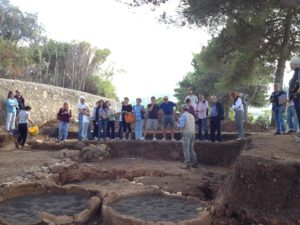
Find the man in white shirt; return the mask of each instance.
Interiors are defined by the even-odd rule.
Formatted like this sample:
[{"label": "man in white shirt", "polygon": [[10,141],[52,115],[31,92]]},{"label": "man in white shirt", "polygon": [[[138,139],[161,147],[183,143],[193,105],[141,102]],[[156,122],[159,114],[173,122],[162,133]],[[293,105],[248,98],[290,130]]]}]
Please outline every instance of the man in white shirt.
[{"label": "man in white shirt", "polygon": [[208,110],[209,108],[208,101],[206,101],[203,95],[199,94],[199,99],[198,104],[196,110],[197,115],[198,119],[198,133],[197,137],[198,141],[201,141],[202,139],[202,130],[204,130],[205,136],[205,140],[207,141],[209,140],[207,122]]},{"label": "man in white shirt", "polygon": [[78,118],[79,126],[78,135],[78,139],[81,140],[82,138],[82,132],[83,118],[84,110],[89,110],[89,108],[85,103],[85,98],[84,96],[80,96],[79,98],[79,102],[76,107],[78,111]]},{"label": "man in white shirt", "polygon": [[179,168],[185,169],[198,168],[197,162],[197,158],[194,150],[195,134],[195,118],[192,114],[188,112],[189,110],[189,106],[185,104],[182,107],[183,113],[179,119],[179,122],[178,127],[181,128],[182,132],[182,144],[184,156],[184,161],[185,165]]},{"label": "man in white shirt", "polygon": [[195,112],[197,107],[198,101],[198,99],[196,95],[193,95],[193,91],[191,87],[189,87],[188,90],[188,94],[185,98],[184,101],[185,103],[187,99],[190,99],[191,101],[192,107],[193,105]]},{"label": "man in white shirt", "polygon": [[242,99],[237,92],[231,91],[230,94],[230,96],[233,102],[232,109],[235,113],[235,122],[238,132],[238,139],[236,140],[242,140],[244,137],[244,125],[243,127],[244,119],[244,110],[243,103]]}]

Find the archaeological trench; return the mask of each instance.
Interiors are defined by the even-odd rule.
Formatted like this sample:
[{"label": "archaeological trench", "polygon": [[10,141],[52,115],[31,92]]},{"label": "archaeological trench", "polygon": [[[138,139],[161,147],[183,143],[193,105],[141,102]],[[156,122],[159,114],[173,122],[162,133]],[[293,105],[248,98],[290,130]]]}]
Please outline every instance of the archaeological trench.
[{"label": "archaeological trench", "polygon": [[[58,144],[51,140],[45,141],[41,138],[33,138],[28,142],[29,146],[22,150],[6,149],[12,144],[13,138],[4,134],[0,136],[0,159],[3,153],[25,159],[36,158],[34,165],[25,165],[16,176],[0,176],[0,224],[10,225],[29,224],[60,224],[143,225],[266,225],[285,225],[300,224],[300,165],[297,152],[290,150],[288,155],[282,156],[280,152],[287,148],[283,146],[277,152],[276,148],[284,140],[277,142],[268,134],[248,134],[244,141],[235,141],[235,134],[224,134],[222,143],[199,142],[195,146],[200,168],[193,168],[189,171],[180,169],[183,157],[180,141],[116,141],[98,142],[94,141],[80,142],[73,140]],[[0,163],[0,168],[10,163],[8,170],[19,165],[15,160],[9,163],[7,159]],[[267,141],[270,151],[262,149]],[[289,145],[295,145],[291,138]]]}]

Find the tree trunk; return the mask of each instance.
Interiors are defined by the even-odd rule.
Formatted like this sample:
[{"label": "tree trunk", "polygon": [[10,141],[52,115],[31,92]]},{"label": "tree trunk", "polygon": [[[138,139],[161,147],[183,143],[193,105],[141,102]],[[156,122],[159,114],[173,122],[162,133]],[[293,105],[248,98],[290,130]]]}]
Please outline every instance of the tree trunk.
[{"label": "tree trunk", "polygon": [[230,110],[228,106],[223,107],[226,109],[224,109],[225,113],[224,111],[225,115],[225,121],[229,121],[230,120],[229,111]]},{"label": "tree trunk", "polygon": [[284,29],[282,42],[280,47],[279,54],[278,62],[275,77],[275,83],[279,83],[281,86],[282,88],[283,84],[284,72],[285,68],[285,64],[290,54],[289,48],[290,44],[291,27],[292,23],[293,15],[294,15],[293,10],[289,10],[285,18],[284,23]]},{"label": "tree trunk", "polygon": [[[279,83],[281,87],[283,87],[283,83],[285,66],[287,60],[290,54],[290,49],[289,51],[290,44],[290,40],[292,20],[294,15],[294,10],[290,9],[285,17],[284,24],[284,29],[282,42],[280,46],[278,62],[275,77],[275,83]],[[275,121],[273,113],[272,115],[271,122],[271,126],[274,127],[275,127]]]},{"label": "tree trunk", "polygon": [[247,123],[249,122],[248,113],[248,104],[244,104],[244,122]]}]

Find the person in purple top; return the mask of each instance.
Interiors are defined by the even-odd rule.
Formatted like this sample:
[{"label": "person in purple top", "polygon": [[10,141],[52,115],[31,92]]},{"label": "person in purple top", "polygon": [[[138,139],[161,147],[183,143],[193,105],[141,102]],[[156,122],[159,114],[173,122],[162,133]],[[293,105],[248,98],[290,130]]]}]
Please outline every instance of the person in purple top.
[{"label": "person in purple top", "polygon": [[176,107],[176,105],[174,102],[168,101],[168,97],[166,95],[163,99],[164,102],[160,105],[160,107],[164,114],[163,119],[163,132],[164,136],[162,140],[166,140],[166,132],[169,125],[171,132],[171,140],[174,141],[175,141],[174,136],[175,116],[174,118],[174,107]]}]

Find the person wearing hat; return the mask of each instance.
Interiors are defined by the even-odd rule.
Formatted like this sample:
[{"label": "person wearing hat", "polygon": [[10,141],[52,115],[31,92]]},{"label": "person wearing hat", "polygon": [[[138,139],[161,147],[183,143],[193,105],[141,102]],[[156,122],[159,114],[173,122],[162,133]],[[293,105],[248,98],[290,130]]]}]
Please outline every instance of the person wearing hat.
[{"label": "person wearing hat", "polygon": [[190,113],[189,112],[189,106],[185,104],[182,107],[183,112],[180,118],[179,117],[179,122],[178,127],[181,128],[182,134],[182,144],[184,156],[184,165],[179,168],[183,169],[191,169],[191,167],[196,168],[198,168],[197,162],[197,158],[194,150],[195,134],[195,117]]},{"label": "person wearing hat", "polygon": [[293,76],[289,82],[289,100],[293,100],[295,109],[297,114],[299,126],[300,129],[300,57],[295,57],[297,58],[293,58],[290,63],[291,68],[294,72]]},{"label": "person wearing hat", "polygon": [[78,135],[78,139],[81,140],[83,139],[82,135],[83,129],[82,131],[83,125],[83,118],[85,114],[88,114],[85,112],[89,111],[89,107],[85,104],[85,98],[84,96],[80,96],[79,99],[79,103],[77,104],[78,116],[79,126]]}]

